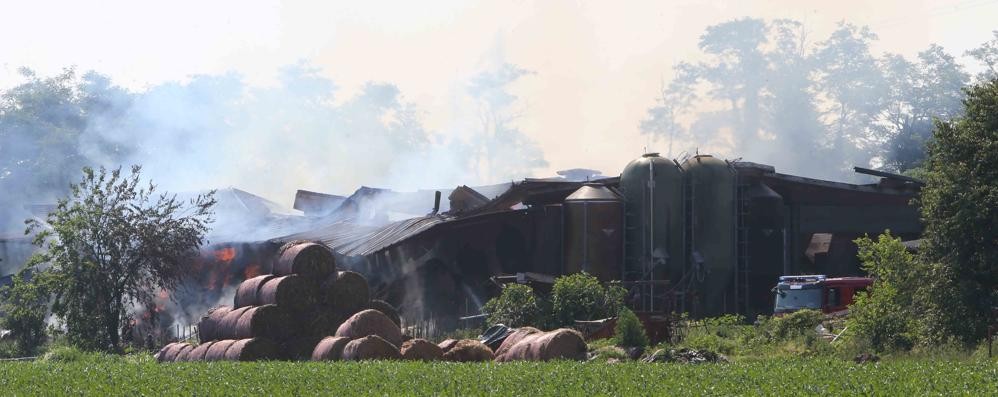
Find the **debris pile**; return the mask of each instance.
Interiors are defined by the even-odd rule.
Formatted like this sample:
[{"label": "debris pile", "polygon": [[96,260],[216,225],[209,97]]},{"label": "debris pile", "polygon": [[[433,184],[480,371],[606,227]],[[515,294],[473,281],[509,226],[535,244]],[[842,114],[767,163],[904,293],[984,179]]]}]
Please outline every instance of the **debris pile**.
[{"label": "debris pile", "polygon": [[688,348],[681,348],[679,349],[661,349],[646,357],[643,361],[647,362],[686,363],[690,364],[728,362],[728,358],[723,355],[704,349],[701,350]]}]

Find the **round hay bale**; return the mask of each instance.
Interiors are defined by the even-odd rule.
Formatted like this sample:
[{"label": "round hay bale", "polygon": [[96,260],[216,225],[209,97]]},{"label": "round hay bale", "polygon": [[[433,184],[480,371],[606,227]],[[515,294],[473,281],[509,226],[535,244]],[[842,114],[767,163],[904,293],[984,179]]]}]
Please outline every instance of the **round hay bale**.
[{"label": "round hay bale", "polygon": [[227,339],[242,339],[238,337],[238,320],[243,314],[254,307],[247,306],[245,307],[233,309],[224,315],[215,328],[214,336],[216,340]]},{"label": "round hay bale", "polygon": [[533,327],[522,327],[515,330],[507,336],[498,349],[495,350],[495,358],[498,360],[514,345],[525,338],[530,335],[542,333],[543,331]]},{"label": "round hay bale", "polygon": [[274,266],[274,274],[279,275],[284,275],[297,274],[310,279],[321,280],[336,270],[335,260],[331,250],[324,245],[311,242],[292,244],[281,250],[280,255]]},{"label": "round hay bale", "polygon": [[199,340],[203,342],[214,340],[221,339],[218,335],[218,329],[222,320],[233,308],[229,306],[219,306],[211,309],[204,315],[201,318],[198,325],[198,332]]},{"label": "round hay bale", "polygon": [[398,348],[393,344],[377,335],[371,335],[352,340],[343,347],[342,359],[348,361],[373,360],[397,360],[401,358]]},{"label": "round hay bale", "polygon": [[459,341],[455,339],[446,339],[438,344],[438,347],[440,347],[444,353],[445,353],[453,348]]},{"label": "round hay bale", "polygon": [[366,309],[352,316],[339,326],[336,332],[335,336],[347,337],[353,339],[362,338],[371,335],[377,335],[395,346],[400,346],[402,337],[400,328],[381,312],[371,309]]},{"label": "round hay bale", "polygon": [[224,360],[227,349],[234,344],[237,340],[230,339],[226,339],[217,341],[210,346],[207,350],[204,357],[204,361],[217,361]]},{"label": "round hay bale", "polygon": [[339,327],[345,319],[340,317],[334,313],[329,308],[322,306],[317,306],[308,311],[300,313],[296,316],[296,320],[300,324],[301,330],[301,334],[311,336],[322,338],[322,337],[334,335]]},{"label": "round hay bale", "polygon": [[189,353],[194,349],[194,346],[190,344],[184,344],[179,350],[175,357],[173,361],[176,362],[189,361],[187,357],[188,357]]},{"label": "round hay bale", "polygon": [[237,339],[260,338],[266,338],[274,340],[283,340],[297,332],[297,328],[293,319],[287,312],[277,305],[264,305],[249,308],[238,318],[233,335],[227,335],[227,337]]},{"label": "round hay bale", "polygon": [[337,361],[341,360],[345,346],[350,342],[350,338],[342,337],[328,336],[319,341],[315,346],[311,354],[311,361]]},{"label": "round hay bale", "polygon": [[368,283],[365,277],[359,273],[351,271],[343,271],[330,276],[321,286],[323,296],[327,305],[333,308],[336,313],[341,315],[345,318],[350,316],[367,308],[370,301],[370,292]]},{"label": "round hay bale", "polygon": [[472,362],[491,361],[493,358],[493,352],[483,343],[477,340],[469,339],[465,339],[459,341],[443,355],[443,359],[447,361],[460,362]]},{"label": "round hay bale", "polygon": [[275,360],[281,358],[281,350],[279,345],[269,339],[263,338],[250,338],[236,341],[225,351],[224,359],[231,361],[250,361]]},{"label": "round hay bale", "polygon": [[187,356],[187,361],[204,361],[207,352],[211,345],[215,343],[215,341],[209,341],[196,346]]},{"label": "round hay bale", "polygon": [[444,352],[440,347],[425,339],[411,339],[403,343],[400,350],[402,360],[434,361],[442,359]]},{"label": "round hay bale", "polygon": [[174,362],[179,353],[186,347],[190,347],[190,344],[183,342],[178,342],[172,344],[165,352],[162,358],[163,362]]},{"label": "round hay bale", "polygon": [[289,359],[297,361],[306,361],[310,359],[314,350],[322,338],[317,336],[305,335],[307,336],[301,336],[288,340],[283,343],[282,347],[285,356]]},{"label": "round hay bale", "polygon": [[177,342],[173,342],[166,345],[161,348],[154,356],[157,362],[167,362],[166,358],[167,352],[171,351],[174,346],[178,344]]},{"label": "round hay bale", "polygon": [[373,309],[379,311],[384,314],[398,326],[401,326],[400,316],[399,316],[396,308],[387,302],[382,300],[371,300],[369,304],[369,309]]},{"label": "round hay bale", "polygon": [[260,275],[241,282],[238,287],[234,298],[233,307],[237,308],[247,306],[255,306],[263,304],[259,300],[259,291],[264,283],[275,277],[274,275]]},{"label": "round hay bale", "polygon": [[529,335],[515,344],[501,356],[497,357],[497,361],[513,361],[517,360],[540,361],[545,361],[557,359],[582,360],[586,359],[587,346],[581,334],[577,331],[570,329],[563,328],[553,331]]},{"label": "round hay bale", "polygon": [[286,275],[288,276],[275,277],[268,280],[260,287],[257,297],[257,302],[261,305],[274,304],[286,309],[299,312],[309,309],[316,304],[316,299],[319,293],[317,289],[317,285],[310,282],[303,277],[296,275]]}]

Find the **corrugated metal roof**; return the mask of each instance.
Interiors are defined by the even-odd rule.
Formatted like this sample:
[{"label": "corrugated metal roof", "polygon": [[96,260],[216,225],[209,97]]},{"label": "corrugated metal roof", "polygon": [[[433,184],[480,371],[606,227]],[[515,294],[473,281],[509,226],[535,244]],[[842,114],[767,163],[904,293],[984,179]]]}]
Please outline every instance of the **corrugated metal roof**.
[{"label": "corrugated metal roof", "polygon": [[438,224],[445,222],[449,218],[439,215],[429,215],[427,216],[408,219],[391,223],[381,227],[375,227],[345,222],[337,222],[310,230],[273,239],[273,241],[282,242],[297,240],[317,240],[326,244],[337,253],[346,256],[363,256],[371,254],[404,241]]}]

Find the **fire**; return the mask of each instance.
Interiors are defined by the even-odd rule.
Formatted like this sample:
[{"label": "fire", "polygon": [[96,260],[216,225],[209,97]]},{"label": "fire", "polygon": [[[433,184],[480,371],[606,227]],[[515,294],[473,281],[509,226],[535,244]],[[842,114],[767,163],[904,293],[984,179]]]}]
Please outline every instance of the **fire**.
[{"label": "fire", "polygon": [[227,247],[219,249],[214,252],[215,257],[219,262],[228,263],[234,259],[236,255],[236,251],[234,247]]},{"label": "fire", "polygon": [[256,264],[248,265],[244,272],[244,277],[245,279],[249,279],[257,276],[261,274],[261,270],[260,266]]}]

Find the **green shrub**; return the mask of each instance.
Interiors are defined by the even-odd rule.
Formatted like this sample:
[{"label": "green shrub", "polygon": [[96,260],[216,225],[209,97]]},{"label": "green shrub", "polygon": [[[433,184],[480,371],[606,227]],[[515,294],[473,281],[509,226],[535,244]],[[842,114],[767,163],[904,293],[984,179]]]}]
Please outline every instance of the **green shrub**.
[{"label": "green shrub", "polygon": [[774,317],[767,320],[764,326],[767,334],[770,340],[781,341],[791,339],[799,336],[810,335],[814,334],[814,329],[824,320],[824,314],[819,311],[807,309],[796,311],[780,317]]},{"label": "green shrub", "polygon": [[623,306],[623,300],[627,291],[617,285],[612,285],[607,289],[594,277],[585,272],[558,277],[552,289],[551,298],[551,308],[552,312],[550,318],[553,322],[552,326],[556,327],[572,325],[575,320],[593,320],[615,316]]},{"label": "green shrub", "polygon": [[510,327],[520,327],[529,325],[537,326],[539,322],[541,313],[541,307],[531,287],[520,284],[507,284],[500,295],[489,300],[482,309],[486,314],[490,324],[504,324]]},{"label": "green shrub", "polygon": [[0,296],[6,316],[0,320],[0,327],[10,330],[16,342],[14,355],[20,355],[27,356],[36,354],[40,346],[46,341],[46,331],[45,319],[48,308],[48,296],[49,290],[41,274],[36,274],[33,280],[27,281],[25,272],[19,272],[13,278],[13,284],[0,290]]},{"label": "green shrub", "polygon": [[51,347],[46,353],[41,356],[41,361],[52,362],[72,362],[81,361],[88,358],[89,354],[82,351],[76,347],[71,345],[60,345]]},{"label": "green shrub", "polygon": [[619,312],[615,329],[615,336],[617,345],[625,347],[646,347],[649,342],[641,322],[635,314],[629,309],[624,307]]},{"label": "green shrub", "polygon": [[926,266],[916,260],[907,250],[898,238],[893,238],[889,232],[879,236],[876,241],[865,237],[856,240],[863,269],[877,280],[868,293],[858,294],[856,301],[850,308],[850,313],[847,323],[854,338],[860,338],[873,349],[879,352],[910,349],[914,343],[913,336],[918,318],[923,314],[921,310],[914,310],[921,300],[917,296],[923,285]]}]

